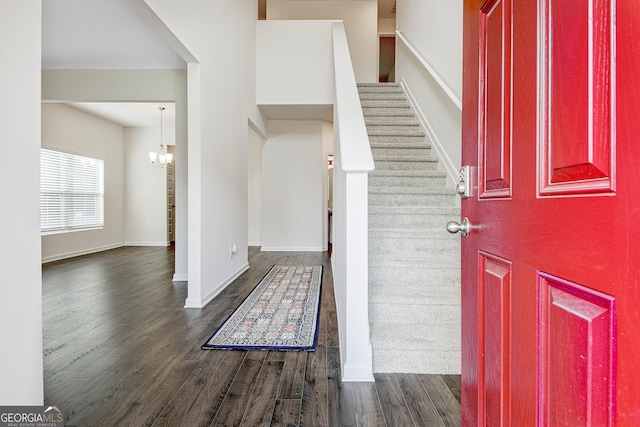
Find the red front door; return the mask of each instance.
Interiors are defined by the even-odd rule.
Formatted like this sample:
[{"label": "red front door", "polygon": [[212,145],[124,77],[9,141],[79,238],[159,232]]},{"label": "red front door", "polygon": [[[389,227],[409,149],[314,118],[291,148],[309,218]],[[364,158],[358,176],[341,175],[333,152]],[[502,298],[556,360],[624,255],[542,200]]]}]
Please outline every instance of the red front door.
[{"label": "red front door", "polygon": [[462,296],[463,310],[462,408],[463,426],[640,426],[640,198],[640,108],[640,4],[639,0],[464,0],[463,164],[472,166],[473,194],[462,202],[462,214],[473,225],[470,235],[462,240]]}]

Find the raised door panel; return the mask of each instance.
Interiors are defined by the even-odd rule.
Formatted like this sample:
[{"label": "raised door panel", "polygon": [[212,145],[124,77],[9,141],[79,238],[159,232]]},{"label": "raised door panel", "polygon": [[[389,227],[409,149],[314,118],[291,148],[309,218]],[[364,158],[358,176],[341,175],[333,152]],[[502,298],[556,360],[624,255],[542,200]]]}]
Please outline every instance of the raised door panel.
[{"label": "raised door panel", "polygon": [[614,39],[612,29],[612,0],[600,0],[572,2],[564,0],[545,0],[540,3],[541,28],[540,47],[541,54],[540,95],[540,178],[539,189],[542,196],[581,194],[590,193],[612,193],[615,189],[615,140],[613,136],[614,98]]},{"label": "raised door panel", "polygon": [[615,341],[615,311],[614,298],[573,283],[545,274],[539,274],[538,363],[539,426],[612,426],[615,403],[615,380],[614,361],[616,348]]},{"label": "raised door panel", "polygon": [[479,197],[483,199],[492,198],[502,198],[511,196],[511,68],[511,25],[510,0],[494,0],[486,3],[480,12],[479,35],[480,80],[479,85],[479,127],[480,145],[479,162],[480,168]]},{"label": "raised door panel", "polygon": [[479,419],[484,419],[484,426],[510,426],[510,349],[511,345],[510,324],[511,312],[510,308],[511,282],[512,275],[510,262],[501,258],[481,252],[479,256],[480,278],[479,289],[479,324],[481,328],[478,353],[483,356],[479,365],[481,372],[477,375],[480,380],[480,407],[485,408]]}]

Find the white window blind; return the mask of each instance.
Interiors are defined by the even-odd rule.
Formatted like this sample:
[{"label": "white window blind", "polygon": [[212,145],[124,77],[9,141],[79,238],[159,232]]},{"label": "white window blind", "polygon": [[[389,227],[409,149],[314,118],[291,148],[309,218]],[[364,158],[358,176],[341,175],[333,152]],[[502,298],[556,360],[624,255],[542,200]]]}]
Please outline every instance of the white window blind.
[{"label": "white window blind", "polygon": [[41,232],[66,231],[78,229],[100,227],[104,226],[104,161],[48,149],[41,148]]}]

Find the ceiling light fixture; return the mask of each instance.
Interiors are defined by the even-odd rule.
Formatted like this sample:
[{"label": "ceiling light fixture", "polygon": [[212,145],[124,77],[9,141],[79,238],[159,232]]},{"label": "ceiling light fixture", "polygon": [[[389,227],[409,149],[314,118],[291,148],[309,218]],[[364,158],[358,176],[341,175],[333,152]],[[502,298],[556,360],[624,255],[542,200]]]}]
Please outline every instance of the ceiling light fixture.
[{"label": "ceiling light fixture", "polygon": [[165,165],[171,163],[173,155],[166,149],[163,143],[163,114],[162,114],[166,107],[157,107],[160,111],[160,142],[159,153],[153,152],[149,152],[149,159],[154,166],[159,159],[159,167],[165,167]]}]

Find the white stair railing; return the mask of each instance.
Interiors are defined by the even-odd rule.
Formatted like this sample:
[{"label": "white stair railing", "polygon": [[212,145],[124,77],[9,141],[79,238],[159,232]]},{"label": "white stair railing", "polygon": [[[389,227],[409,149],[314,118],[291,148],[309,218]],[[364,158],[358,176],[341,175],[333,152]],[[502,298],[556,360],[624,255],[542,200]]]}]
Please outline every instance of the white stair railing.
[{"label": "white stair railing", "polygon": [[374,169],[374,164],[350,56],[343,23],[337,20],[333,25],[333,45],[336,99],[334,109],[334,170],[333,241],[332,264],[339,328],[342,371],[342,380],[346,382],[373,381],[372,352],[370,341],[368,309],[368,173]]}]

